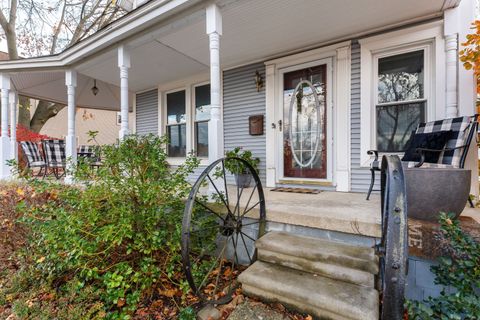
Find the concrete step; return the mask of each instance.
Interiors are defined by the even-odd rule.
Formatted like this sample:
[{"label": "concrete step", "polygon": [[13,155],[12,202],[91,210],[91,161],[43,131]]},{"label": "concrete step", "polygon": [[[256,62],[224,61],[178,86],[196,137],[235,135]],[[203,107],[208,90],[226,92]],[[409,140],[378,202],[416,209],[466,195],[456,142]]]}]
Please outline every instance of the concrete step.
[{"label": "concrete step", "polygon": [[374,275],[378,273],[378,259],[374,252],[373,248],[364,247],[345,244],[328,240],[301,236],[285,232],[271,232],[256,241],[257,252],[259,260],[335,279],[350,283],[373,287],[374,283]]},{"label": "concrete step", "polygon": [[379,320],[379,301],[378,292],[373,289],[344,282],[264,262],[257,261],[239,276],[244,293],[272,302],[279,302],[301,312],[307,313],[319,319],[344,320]]}]

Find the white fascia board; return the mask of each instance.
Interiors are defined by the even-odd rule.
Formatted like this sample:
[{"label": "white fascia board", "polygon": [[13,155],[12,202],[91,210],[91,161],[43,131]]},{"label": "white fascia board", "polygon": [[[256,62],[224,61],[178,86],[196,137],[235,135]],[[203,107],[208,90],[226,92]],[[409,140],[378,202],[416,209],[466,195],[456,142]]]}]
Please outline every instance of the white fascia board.
[{"label": "white fascia board", "polygon": [[121,43],[131,36],[165,19],[182,10],[201,2],[201,0],[164,0],[162,1],[153,1],[128,14],[111,25],[105,28],[61,53],[56,55],[18,60],[8,60],[0,62],[0,71],[26,71],[42,69],[62,69],[73,65],[88,57],[117,43]]}]

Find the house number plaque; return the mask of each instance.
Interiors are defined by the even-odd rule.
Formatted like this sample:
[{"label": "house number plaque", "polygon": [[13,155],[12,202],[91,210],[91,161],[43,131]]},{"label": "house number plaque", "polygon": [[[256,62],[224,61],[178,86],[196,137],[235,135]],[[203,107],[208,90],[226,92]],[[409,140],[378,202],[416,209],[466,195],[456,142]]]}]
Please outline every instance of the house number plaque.
[{"label": "house number plaque", "polygon": [[264,121],[264,116],[262,115],[255,115],[249,117],[249,134],[254,136],[257,135],[263,135],[264,127],[263,129]]}]

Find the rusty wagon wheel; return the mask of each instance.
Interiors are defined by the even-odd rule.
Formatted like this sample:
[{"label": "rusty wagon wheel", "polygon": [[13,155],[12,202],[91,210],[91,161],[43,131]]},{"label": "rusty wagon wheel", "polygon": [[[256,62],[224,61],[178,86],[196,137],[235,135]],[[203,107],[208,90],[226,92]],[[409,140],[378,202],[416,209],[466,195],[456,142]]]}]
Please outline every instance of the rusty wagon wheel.
[{"label": "rusty wagon wheel", "polygon": [[238,158],[222,158],[209,165],[199,177],[193,186],[186,203],[182,226],[182,259],[185,276],[192,290],[204,303],[221,304],[229,302],[235,290],[238,286],[237,275],[256,260],[256,253],[254,243],[265,231],[265,201],[261,181],[255,169],[245,160]]},{"label": "rusty wagon wheel", "polygon": [[404,315],[404,296],[407,272],[408,270],[408,244],[407,203],[405,185],[405,180],[401,162],[398,156],[384,156],[382,160],[381,189],[382,223],[382,236],[380,244],[376,247],[379,255],[379,266],[378,287],[381,299],[381,308],[380,312],[382,320],[402,320]]}]

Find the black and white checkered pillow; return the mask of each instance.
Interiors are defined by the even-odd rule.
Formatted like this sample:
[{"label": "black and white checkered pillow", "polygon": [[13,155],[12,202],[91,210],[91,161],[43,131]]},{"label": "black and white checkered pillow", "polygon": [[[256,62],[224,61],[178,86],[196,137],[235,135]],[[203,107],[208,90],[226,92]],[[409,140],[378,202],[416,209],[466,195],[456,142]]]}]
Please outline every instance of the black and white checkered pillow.
[{"label": "black and white checkered pillow", "polygon": [[43,143],[46,160],[48,167],[65,167],[66,161],[65,140],[44,140]]},{"label": "black and white checkered pillow", "polygon": [[45,165],[45,161],[38,147],[37,143],[29,141],[21,141],[20,144],[21,148],[27,159],[28,165],[32,167],[33,166],[43,166]]},{"label": "black and white checkered pillow", "polygon": [[[440,120],[424,123],[420,123],[415,133],[428,133],[442,131],[451,131],[451,137],[447,142],[445,148],[452,148],[464,146],[467,142],[468,136],[473,125],[473,118],[468,116],[460,117]],[[460,166],[461,157],[465,150],[465,148],[461,148],[450,151],[441,152],[438,162],[440,164],[457,168]]]}]

